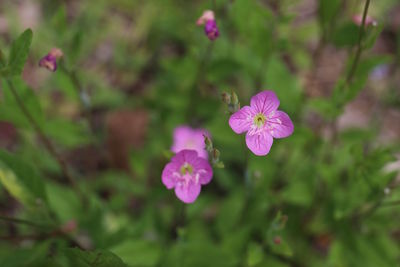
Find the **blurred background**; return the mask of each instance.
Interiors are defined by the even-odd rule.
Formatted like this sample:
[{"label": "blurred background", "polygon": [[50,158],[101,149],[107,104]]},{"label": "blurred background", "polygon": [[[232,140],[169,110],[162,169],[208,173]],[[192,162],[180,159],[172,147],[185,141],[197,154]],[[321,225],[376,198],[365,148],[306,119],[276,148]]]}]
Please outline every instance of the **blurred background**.
[{"label": "blurred background", "polygon": [[[37,132],[8,93],[8,84],[2,81],[0,93],[0,266],[123,266],[121,260],[128,266],[239,266],[262,267],[354,266],[389,267],[400,266],[400,176],[400,46],[400,3],[396,0],[371,1],[368,13],[376,22],[365,27],[363,39],[359,41],[360,26],[353,21],[353,15],[362,15],[366,1],[356,0],[145,0],[62,0],[0,0],[0,48],[7,56],[12,43],[27,27],[33,30],[33,41],[21,79],[15,80],[16,88],[27,109],[64,160],[76,182],[72,187],[56,159],[47,150]],[[215,169],[212,182],[205,186],[195,204],[184,205],[161,182],[161,172],[169,158],[173,129],[180,125],[188,125],[209,131],[225,165],[225,169]],[[294,122],[295,130],[291,137],[275,141],[267,157],[259,157],[247,152],[243,136],[236,135],[228,125],[229,114],[219,95],[224,91],[236,91],[242,106],[247,105],[252,95],[267,89],[274,90],[280,99],[280,110],[287,112]],[[214,10],[221,36],[211,42],[196,22],[206,8]],[[60,48],[64,54],[55,73],[40,67],[37,63],[54,47]],[[352,70],[358,48],[361,53],[356,69]],[[87,200],[82,202],[77,191]],[[14,179],[7,179],[12,171]]]}]

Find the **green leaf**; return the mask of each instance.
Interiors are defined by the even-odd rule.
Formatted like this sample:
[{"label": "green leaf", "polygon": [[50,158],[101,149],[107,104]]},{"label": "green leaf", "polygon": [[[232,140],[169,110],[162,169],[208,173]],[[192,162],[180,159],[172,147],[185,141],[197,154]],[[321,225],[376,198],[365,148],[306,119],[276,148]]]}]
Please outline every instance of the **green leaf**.
[{"label": "green leaf", "polygon": [[282,234],[284,230],[286,225],[287,217],[286,215],[282,215],[280,211],[278,213],[272,222],[268,230],[267,230],[265,243],[269,246],[271,250],[275,253],[287,256],[292,256],[293,252],[289,245],[282,236]]},{"label": "green leaf", "polygon": [[4,68],[6,64],[6,60],[3,52],[0,50],[0,67],[3,68]]},{"label": "green leaf", "polygon": [[12,76],[15,75],[21,75],[26,61],[27,60],[32,39],[33,34],[31,29],[27,29],[13,42],[10,53],[8,67],[8,74]]},{"label": "green leaf", "polygon": [[233,193],[222,203],[218,217],[216,222],[216,226],[219,232],[224,235],[230,235],[241,218],[243,212],[244,206],[244,192],[239,191],[234,193]]},{"label": "green leaf", "polygon": [[240,71],[241,67],[241,66],[238,62],[233,59],[226,58],[222,58],[217,60],[213,61],[207,69],[208,76],[210,81],[215,82],[223,81],[225,79],[232,77]]},{"label": "green leaf", "polygon": [[372,48],[376,41],[379,36],[383,30],[385,25],[384,23],[380,23],[377,27],[368,27],[366,33],[366,37],[364,37],[363,43],[363,47],[365,50],[368,49]]},{"label": "green leaf", "polygon": [[37,267],[41,266],[45,267],[48,266],[44,264],[47,254],[49,250],[50,242],[47,241],[40,244],[36,245],[32,248],[26,249],[15,250],[11,252],[0,258],[0,266],[15,267]]},{"label": "green leaf", "polygon": [[125,267],[127,266],[121,259],[111,252],[104,250],[87,251],[83,251],[77,248],[75,248],[66,250],[66,254],[71,266],[76,267]]},{"label": "green leaf", "polygon": [[81,207],[80,202],[76,195],[70,187],[57,185],[54,183],[47,183],[48,187],[47,190],[48,194],[49,204],[61,222],[66,222],[74,218],[79,218],[81,211]]},{"label": "green leaf", "polygon": [[248,245],[247,258],[247,265],[250,267],[258,265],[262,260],[263,262],[264,254],[263,249],[261,245],[255,243],[251,243]]},{"label": "green leaf", "polygon": [[282,194],[283,198],[290,203],[297,205],[304,206],[308,206],[311,204],[313,195],[312,188],[310,188],[306,181],[297,179],[289,183],[288,187],[284,189],[283,193]]},{"label": "green leaf", "polygon": [[391,61],[391,58],[383,56],[374,56],[361,60],[358,64],[357,69],[350,84],[343,92],[342,88],[343,81],[339,81],[333,93],[333,97],[334,101],[338,106],[342,106],[348,102],[354,99],[358,94],[365,86],[367,82],[370,72],[376,67],[381,64],[387,63]]},{"label": "green leaf", "polygon": [[168,249],[168,256],[165,262],[163,262],[163,266],[176,267],[174,266],[191,267],[207,267],[212,266],[225,267],[229,267],[238,266],[238,255],[228,250],[222,248],[212,243],[202,241],[204,242],[181,242],[171,248]]},{"label": "green leaf", "polygon": [[125,262],[130,266],[135,267],[147,267],[156,266],[159,261],[161,254],[161,249],[157,243],[143,240],[131,240],[120,244],[111,249],[110,250],[118,256]]},{"label": "green leaf", "polygon": [[16,126],[27,128],[31,127],[31,125],[24,113],[22,111],[16,99],[12,93],[10,86],[11,82],[21,101],[24,105],[26,109],[36,122],[41,126],[44,120],[43,112],[39,101],[34,91],[25,84],[20,77],[16,78],[10,79],[10,84],[3,80],[2,86],[3,100],[4,101],[0,101],[0,120],[7,121],[12,123]]},{"label": "green leaf", "polygon": [[320,0],[319,3],[319,10],[318,10],[321,23],[324,25],[330,23],[335,16],[339,10],[341,4],[341,0]]},{"label": "green leaf", "polygon": [[358,43],[360,27],[359,27],[352,22],[346,22],[338,27],[333,33],[332,38],[332,43],[338,47],[349,47],[354,46]]},{"label": "green leaf", "polygon": [[52,139],[57,141],[57,143],[61,144],[66,147],[74,147],[85,144],[89,143],[91,136],[85,124],[79,123],[67,120],[60,118],[48,120],[43,127],[47,135]]},{"label": "green leaf", "polygon": [[276,55],[271,56],[266,65],[264,72],[265,74],[262,87],[264,88],[268,88],[275,91],[281,102],[280,108],[289,114],[289,115],[294,114],[299,110],[301,102],[301,91],[300,84],[295,75],[292,74],[281,59]]},{"label": "green leaf", "polygon": [[32,208],[37,207],[47,202],[47,197],[44,183],[34,168],[30,165],[24,162],[18,157],[10,154],[4,151],[0,150],[0,181],[5,187],[9,193],[26,206]]}]

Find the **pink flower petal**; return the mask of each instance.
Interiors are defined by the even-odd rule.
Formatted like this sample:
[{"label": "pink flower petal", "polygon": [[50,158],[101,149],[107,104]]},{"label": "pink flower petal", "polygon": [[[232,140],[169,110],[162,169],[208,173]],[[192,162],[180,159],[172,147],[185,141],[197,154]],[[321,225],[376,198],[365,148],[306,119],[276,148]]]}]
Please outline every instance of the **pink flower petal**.
[{"label": "pink flower petal", "polygon": [[173,136],[174,141],[170,151],[177,153],[185,149],[196,150],[200,157],[207,159],[208,157],[207,151],[205,149],[204,138],[203,134],[210,136],[207,130],[201,129],[193,129],[187,126],[180,126],[175,128]]},{"label": "pink flower petal", "polygon": [[175,188],[176,180],[173,173],[179,171],[179,168],[176,163],[171,163],[173,162],[169,163],[164,167],[162,174],[162,181],[165,186],[169,189]]},{"label": "pink flower petal", "polygon": [[257,113],[261,113],[268,114],[272,112],[273,111],[277,110],[280,104],[280,102],[275,93],[272,91],[267,90],[259,93],[251,98],[250,107]]},{"label": "pink flower petal", "polygon": [[273,141],[273,137],[268,133],[267,132],[263,132],[263,133],[251,135],[248,132],[246,135],[246,144],[247,146],[255,155],[259,156],[263,156],[268,154],[272,145]]},{"label": "pink flower petal", "polygon": [[185,163],[188,163],[194,161],[198,156],[197,152],[194,150],[190,150],[184,149],[186,150],[182,150],[173,157],[172,156],[171,162],[178,164],[179,166]]},{"label": "pink flower petal", "polygon": [[197,151],[193,150],[192,150],[184,149],[186,150],[182,150],[182,154],[184,159],[184,162],[190,163],[195,161],[198,157],[198,155]]},{"label": "pink flower petal", "polygon": [[204,185],[209,183],[211,180],[213,175],[213,171],[208,161],[203,158],[197,158],[196,161],[190,163],[193,165],[195,172],[198,172],[200,176],[199,179],[200,184]]},{"label": "pink flower petal", "polygon": [[272,118],[268,119],[268,125],[273,128],[270,131],[271,135],[275,138],[282,138],[290,136],[293,132],[294,128],[293,124],[290,118],[285,112],[279,110],[274,112],[274,114]]},{"label": "pink flower petal", "polygon": [[229,124],[233,131],[238,134],[248,131],[252,123],[252,118],[253,120],[254,113],[250,107],[249,106],[245,106],[233,114],[231,116],[229,120]]},{"label": "pink flower petal", "polygon": [[187,186],[179,186],[175,187],[175,193],[178,198],[185,203],[192,203],[196,200],[199,195],[201,190],[201,185],[199,184],[191,183]]}]

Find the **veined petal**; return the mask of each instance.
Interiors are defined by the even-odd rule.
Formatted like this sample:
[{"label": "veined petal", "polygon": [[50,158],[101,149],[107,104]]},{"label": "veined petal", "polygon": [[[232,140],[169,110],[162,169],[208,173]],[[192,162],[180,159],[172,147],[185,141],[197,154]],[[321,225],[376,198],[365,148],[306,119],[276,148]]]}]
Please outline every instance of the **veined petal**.
[{"label": "veined petal", "polygon": [[200,193],[201,189],[201,185],[198,183],[190,183],[186,186],[179,186],[175,187],[175,193],[178,198],[185,203],[192,203],[196,200]]},{"label": "veined petal", "polygon": [[293,132],[294,128],[293,124],[290,118],[285,112],[279,110],[274,112],[272,117],[267,119],[269,120],[267,122],[270,129],[270,131],[271,135],[275,138],[282,138],[290,136]]},{"label": "veined petal", "polygon": [[267,90],[257,94],[251,98],[250,106],[253,109],[258,113],[262,113],[266,115],[274,111],[279,107],[280,103],[280,102],[275,93],[275,92],[268,90]]},{"label": "veined petal", "polygon": [[174,141],[170,151],[177,153],[185,149],[192,150],[196,150],[200,157],[207,159],[208,157],[207,151],[205,150],[204,137],[203,135],[210,136],[210,134],[204,129],[194,129],[187,126],[180,126],[175,128],[173,136]]},{"label": "veined petal", "polygon": [[273,137],[267,132],[259,132],[261,133],[250,135],[248,132],[246,135],[246,144],[249,149],[256,155],[259,156],[263,156],[268,154],[272,145],[273,141]]},{"label": "veined petal", "polygon": [[173,137],[174,141],[172,146],[171,149],[173,152],[177,153],[182,150],[185,149],[185,144],[186,140],[190,138],[192,134],[192,131],[190,127],[184,126],[179,126],[174,129]]},{"label": "veined petal", "polygon": [[183,150],[182,150],[173,157],[172,156],[171,162],[175,163],[179,165],[180,165],[194,161],[198,156],[197,152],[195,150],[191,150],[185,149]]},{"label": "veined petal", "polygon": [[248,131],[252,123],[252,120],[254,113],[250,107],[249,106],[245,106],[233,114],[231,116],[229,120],[229,124],[233,131],[238,134]]},{"label": "veined petal", "polygon": [[199,176],[198,178],[201,185],[203,185],[208,184],[211,180],[213,175],[213,171],[210,165],[207,160],[204,159],[199,157],[194,163],[193,161],[193,166],[195,170],[195,171]]},{"label": "veined petal", "polygon": [[173,162],[169,163],[164,167],[162,174],[162,181],[165,186],[169,189],[171,189],[175,187],[176,183],[176,175],[179,171],[179,165],[178,167],[176,163],[171,163]]}]

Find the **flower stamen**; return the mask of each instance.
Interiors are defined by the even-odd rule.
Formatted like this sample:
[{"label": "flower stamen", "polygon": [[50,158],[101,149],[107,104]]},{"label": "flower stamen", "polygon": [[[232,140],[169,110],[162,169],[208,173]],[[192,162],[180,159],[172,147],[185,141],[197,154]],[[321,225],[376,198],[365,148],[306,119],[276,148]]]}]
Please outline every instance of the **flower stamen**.
[{"label": "flower stamen", "polygon": [[190,174],[194,173],[193,172],[193,168],[192,165],[188,164],[189,163],[185,163],[181,166],[180,171],[181,175]]},{"label": "flower stamen", "polygon": [[258,128],[262,128],[260,127],[264,126],[264,124],[266,120],[266,118],[264,114],[260,113],[258,113],[254,118],[254,126],[255,124]]}]

